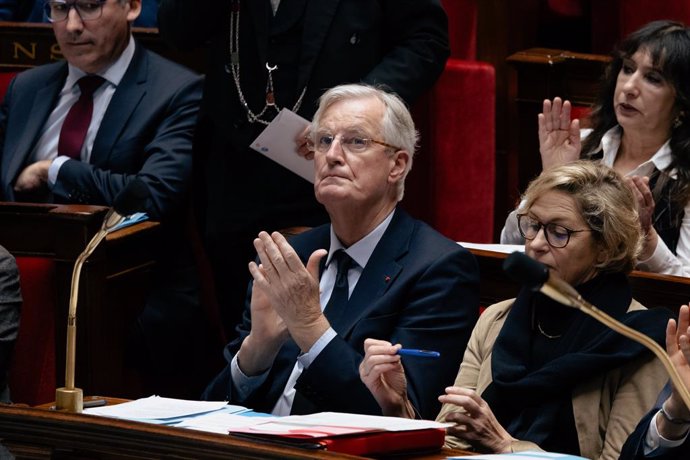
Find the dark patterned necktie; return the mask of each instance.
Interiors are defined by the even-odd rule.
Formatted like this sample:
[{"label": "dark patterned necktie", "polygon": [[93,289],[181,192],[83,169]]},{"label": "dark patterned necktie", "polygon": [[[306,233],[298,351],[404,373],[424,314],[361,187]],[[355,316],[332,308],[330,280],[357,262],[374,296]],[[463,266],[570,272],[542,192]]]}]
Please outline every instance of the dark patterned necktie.
[{"label": "dark patterned necktie", "polygon": [[348,273],[353,264],[352,258],[343,250],[339,249],[334,253],[333,258],[337,265],[337,273],[335,283],[329,300],[324,310],[324,314],[333,328],[336,329],[336,325],[342,317],[347,304],[349,292]]},{"label": "dark patterned necktie", "polygon": [[81,92],[79,99],[72,105],[62,125],[58,146],[58,155],[68,157],[79,160],[83,144],[91,121],[93,110],[93,93],[102,85],[105,80],[99,76],[84,76],[76,83],[79,85]]}]

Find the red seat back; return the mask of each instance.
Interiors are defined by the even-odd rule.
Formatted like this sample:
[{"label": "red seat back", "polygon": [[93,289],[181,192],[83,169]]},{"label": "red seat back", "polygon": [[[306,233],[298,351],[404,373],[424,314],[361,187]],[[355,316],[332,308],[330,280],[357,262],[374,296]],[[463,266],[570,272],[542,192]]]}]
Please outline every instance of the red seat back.
[{"label": "red seat back", "polygon": [[10,395],[13,402],[35,405],[53,401],[55,397],[56,378],[55,359],[55,318],[54,314],[56,306],[55,265],[53,259],[38,257],[16,257],[19,269],[21,289],[23,300],[18,338],[14,351],[9,377]]},{"label": "red seat back", "polygon": [[425,221],[448,238],[458,241],[489,243],[493,240],[494,190],[495,178],[495,71],[491,65],[483,62],[449,59],[445,70],[430,93],[416,104],[414,112],[415,121],[421,134],[421,145],[406,185],[404,206],[412,215]]},{"label": "red seat back", "polygon": [[632,32],[651,21],[663,19],[675,20],[683,22],[690,26],[690,0],[661,1],[657,0],[600,0],[591,2],[592,16],[592,53],[608,54],[616,43]]},{"label": "red seat back", "polygon": [[17,72],[0,72],[0,100],[3,98],[12,80],[16,76]]},{"label": "red seat back", "polygon": [[476,60],[477,38],[477,23],[478,11],[477,0],[442,0],[443,7],[446,11],[448,18],[449,39],[451,51],[451,57],[459,59]]}]

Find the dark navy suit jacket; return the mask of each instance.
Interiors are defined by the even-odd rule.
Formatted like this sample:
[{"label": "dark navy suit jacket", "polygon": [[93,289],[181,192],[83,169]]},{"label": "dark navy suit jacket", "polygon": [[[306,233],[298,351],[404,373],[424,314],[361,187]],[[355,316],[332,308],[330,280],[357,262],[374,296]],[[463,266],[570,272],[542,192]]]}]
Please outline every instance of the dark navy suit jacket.
[{"label": "dark navy suit jacket", "polygon": [[[478,317],[479,271],[473,256],[465,249],[444,237],[422,222],[413,219],[401,209],[397,209],[392,221],[374,251],[349,299],[343,321],[332,325],[338,334],[299,378],[295,387],[298,394],[293,405],[292,413],[335,411],[371,414],[380,414],[380,408],[359,377],[358,367],[363,357],[363,341],[369,337],[388,340],[406,347],[441,351],[441,359],[403,358],[408,384],[408,396],[424,418],[435,418],[440,407],[437,398],[454,379],[472,329]],[[208,399],[226,399],[262,411],[270,412],[281,394],[299,353],[298,347],[290,340],[281,349],[263,385],[246,401],[234,400],[229,364],[210,384],[204,396]],[[330,247],[330,225],[324,225],[295,237],[291,243],[304,262],[315,249]],[[230,362],[252,326],[248,301],[243,322],[238,328],[240,336],[225,348],[226,359]]]},{"label": "dark navy suit jacket", "polygon": [[[192,164],[191,145],[202,89],[202,78],[183,68],[137,45],[132,61],[111,100],[95,139],[89,163],[69,159],[62,165],[53,192],[55,199],[62,202],[104,205],[111,206],[115,198],[136,175],[145,182],[151,191],[151,198],[146,210],[153,219],[164,219],[174,210],[178,210],[188,189]],[[0,140],[2,159],[0,165],[0,195],[4,201],[20,201],[13,190],[14,183],[22,170],[32,162],[30,155],[41,134],[41,130],[57,102],[67,74],[67,63],[61,62],[38,67],[21,73],[11,83],[0,110]]]},{"label": "dark navy suit jacket", "polygon": [[[199,356],[189,356],[202,334],[204,316],[198,302],[198,280],[190,245],[184,237],[181,221],[186,215],[192,160],[192,144],[204,79],[186,69],[146,50],[137,43],[132,60],[110,101],[95,138],[89,163],[68,159],[61,167],[49,201],[112,206],[116,197],[132,179],[139,178],[149,187],[150,195],[144,208],[151,218],[162,222],[161,233],[154,247],[158,262],[146,308],[137,321],[133,349],[145,359],[168,370],[181,368],[180,363],[197,361]],[[33,201],[30,196],[18,196],[12,188],[20,172],[32,162],[31,153],[41,135],[42,128],[56,104],[68,73],[67,62],[57,62],[22,72],[11,82],[0,110],[0,199],[7,201]],[[204,385],[198,384],[197,394]],[[150,370],[151,365],[141,365]]]}]

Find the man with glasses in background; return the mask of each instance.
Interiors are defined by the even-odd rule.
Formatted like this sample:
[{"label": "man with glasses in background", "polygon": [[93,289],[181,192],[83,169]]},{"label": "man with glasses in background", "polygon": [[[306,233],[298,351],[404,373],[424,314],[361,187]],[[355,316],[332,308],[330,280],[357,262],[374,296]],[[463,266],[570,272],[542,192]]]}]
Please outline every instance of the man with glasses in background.
[{"label": "man with glasses in background", "polygon": [[[202,78],[185,69],[146,50],[135,42],[131,34],[132,23],[141,13],[141,0],[52,0],[45,3],[45,14],[52,23],[54,33],[65,60],[21,72],[10,84],[0,111],[0,129],[2,133],[0,175],[0,197],[6,201],[77,203],[110,206],[123,189],[135,179],[141,180],[151,193],[141,209],[163,224],[157,248],[158,262],[146,308],[140,316],[134,333],[132,355],[142,359],[141,367],[151,373],[184,372],[186,360],[195,363],[198,337],[202,337],[202,312],[198,304],[198,282],[190,248],[181,233],[192,163],[191,144],[202,91]],[[179,351],[173,360],[168,352],[172,349]],[[197,375],[187,369],[187,375]]]},{"label": "man with glasses in background", "polygon": [[254,242],[261,263],[249,263],[253,283],[239,338],[228,345],[225,354],[229,363],[207,388],[206,399],[224,400],[279,415],[334,411],[380,415],[380,407],[359,378],[358,367],[363,355],[363,339],[374,335],[410,348],[440,351],[440,359],[409,357],[404,359],[410,397],[423,418],[434,417],[440,406],[437,397],[452,380],[478,314],[479,270],[471,253],[405,213],[397,205],[403,196],[405,179],[411,167],[417,136],[410,113],[399,97],[368,86],[354,84],[335,87],[322,96],[310,130],[315,164],[315,197],[326,209],[332,222],[299,235],[288,243],[280,233],[261,232]]}]

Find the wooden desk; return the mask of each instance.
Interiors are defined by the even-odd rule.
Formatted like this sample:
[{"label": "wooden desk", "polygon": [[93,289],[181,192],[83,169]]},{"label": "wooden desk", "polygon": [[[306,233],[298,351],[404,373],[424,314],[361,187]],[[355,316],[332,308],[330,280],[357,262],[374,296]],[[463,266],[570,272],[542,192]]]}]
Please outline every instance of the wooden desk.
[{"label": "wooden desk", "polygon": [[[77,339],[76,384],[88,394],[116,394],[132,398],[139,397],[136,384],[129,380],[123,364],[123,352],[128,330],[143,307],[151,269],[155,262],[150,249],[158,231],[158,224],[147,222],[110,234],[87,260],[82,269],[77,317]],[[52,259],[55,264],[56,309],[55,314],[56,386],[64,386],[64,377],[67,315],[69,302],[72,271],[77,258],[100,227],[107,208],[99,206],[73,205],[49,205],[0,202],[0,244],[17,257],[28,256]]]},{"label": "wooden desk", "polygon": [[[180,459],[356,459],[361,457],[316,450],[306,450],[253,442],[229,436],[171,427],[78,414],[61,413],[45,409],[0,405],[0,445],[6,447],[18,458],[54,458],[145,459],[175,458]],[[463,455],[462,451],[445,449],[437,453],[428,455],[395,456],[395,458],[423,460],[439,460],[451,455]]]},{"label": "wooden desk", "polygon": [[[633,271],[630,278],[633,293],[633,297],[648,308],[664,307],[674,311],[677,315],[680,305],[690,303],[690,278],[662,275],[638,271]],[[521,286],[506,275],[502,268],[503,262],[508,254],[478,249],[471,249],[478,262],[480,270],[480,301],[482,306],[487,306],[503,300],[515,297],[520,290]]]}]

